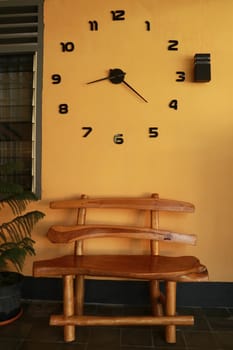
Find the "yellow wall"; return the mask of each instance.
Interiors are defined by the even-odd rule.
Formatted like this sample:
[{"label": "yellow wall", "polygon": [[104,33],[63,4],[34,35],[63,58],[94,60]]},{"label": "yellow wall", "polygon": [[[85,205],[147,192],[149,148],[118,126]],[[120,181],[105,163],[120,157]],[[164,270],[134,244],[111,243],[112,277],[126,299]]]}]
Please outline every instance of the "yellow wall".
[{"label": "yellow wall", "polygon": [[[49,225],[65,220],[66,214],[53,212],[47,208],[50,200],[75,197],[83,193],[93,196],[138,196],[158,192],[161,197],[184,200],[194,203],[196,207],[195,214],[182,215],[176,223],[174,216],[162,218],[162,225],[185,232],[196,233],[198,237],[198,247],[183,247],[183,253],[197,256],[208,266],[211,281],[233,281],[232,235],[233,171],[233,106],[232,93],[233,63],[233,2],[229,0],[121,0],[45,0],[44,25],[44,43],[42,177],[42,200],[38,206],[47,212],[46,219],[38,225],[35,235],[38,260],[64,253],[63,248],[49,244],[44,235]],[[122,67],[127,72],[126,79],[148,99],[148,103],[144,103],[123,86],[114,85],[107,81],[90,85],[86,82],[106,76],[108,68]],[[193,58],[195,53],[211,53],[212,78],[210,83],[193,83]],[[126,9],[127,19],[116,23],[109,19],[109,10]],[[60,41],[71,41],[75,43],[75,52],[61,53]],[[166,48],[169,39],[179,40],[179,51],[168,51]],[[98,19],[100,27],[98,32],[91,32],[87,24],[90,19]],[[68,115],[60,115],[57,111],[59,103],[68,103],[70,108]],[[113,144],[113,135],[119,132],[124,133],[125,141],[122,145]],[[148,138],[147,128],[159,126],[159,138]],[[187,80],[179,84],[175,80],[177,70],[186,71]],[[58,85],[51,84],[51,74],[61,74],[63,81]],[[168,101],[175,98],[180,102],[178,110],[168,109]],[[82,126],[92,126],[94,130],[87,138],[83,138]],[[151,31],[147,32],[139,26],[145,20],[151,20]],[[25,272],[31,274],[32,258],[25,267]],[[95,241],[89,248],[94,251],[100,248]],[[109,246],[112,251],[118,244],[110,240]],[[173,246],[168,246],[166,252],[175,254]],[[138,249],[132,241],[126,249]],[[116,35],[119,39],[111,40]]]}]

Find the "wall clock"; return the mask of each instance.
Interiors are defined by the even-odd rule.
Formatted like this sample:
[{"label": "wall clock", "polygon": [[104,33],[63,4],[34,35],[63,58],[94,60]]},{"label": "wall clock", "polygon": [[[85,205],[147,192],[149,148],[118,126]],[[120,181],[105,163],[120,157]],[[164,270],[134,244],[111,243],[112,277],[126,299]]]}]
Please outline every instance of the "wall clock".
[{"label": "wall clock", "polygon": [[[197,107],[205,104],[203,92],[209,91],[210,81],[210,54],[212,49],[209,28],[204,18],[200,18],[199,13],[203,10],[204,2],[187,1],[127,0],[100,0],[96,2],[92,0],[46,0],[45,4],[44,21],[44,89],[43,106],[45,139],[52,129],[54,147],[50,152],[66,153],[63,162],[71,177],[74,160],[83,164],[79,177],[82,187],[88,183],[87,173],[93,166],[100,180],[103,175],[100,168],[108,168],[108,176],[112,178],[121,176],[126,171],[128,175],[127,183],[131,177],[130,171],[141,166],[145,173],[141,174],[143,180],[152,169],[152,162],[157,163],[162,155],[162,163],[176,150],[180,149],[196,140],[197,117],[190,117]],[[196,82],[203,79],[198,67],[203,68],[203,62],[209,66],[203,83]]]},{"label": "wall clock", "polygon": [[[67,120],[74,119],[78,122],[76,128],[78,137],[90,140],[96,136],[108,139],[117,145],[121,145],[133,137],[131,130],[140,128],[139,132],[131,142],[135,142],[142,137],[152,139],[154,143],[160,136],[160,131],[166,133],[161,122],[166,114],[172,113],[175,119],[181,107],[182,89],[191,78],[190,74],[193,67],[192,55],[187,66],[187,52],[185,52],[185,42],[176,26],[180,14],[170,9],[167,0],[163,6],[157,1],[151,0],[129,1],[101,1],[97,4],[93,1],[70,1],[49,1],[45,4],[48,8],[47,16],[56,19],[57,27],[50,30],[50,22],[46,22],[47,32],[53,34],[53,40],[48,43],[48,54],[52,63],[48,79],[51,85],[50,92],[57,97],[54,102],[53,116]],[[163,107],[163,116],[159,110]],[[193,53],[196,49],[194,44]]]}]

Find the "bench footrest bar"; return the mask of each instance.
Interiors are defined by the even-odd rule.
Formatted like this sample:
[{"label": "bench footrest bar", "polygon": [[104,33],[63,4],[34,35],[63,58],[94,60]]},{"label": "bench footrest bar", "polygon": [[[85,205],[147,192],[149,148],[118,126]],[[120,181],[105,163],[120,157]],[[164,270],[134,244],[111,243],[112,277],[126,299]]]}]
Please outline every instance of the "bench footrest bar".
[{"label": "bench footrest bar", "polygon": [[65,317],[62,315],[52,315],[50,319],[50,325],[55,326],[65,326],[69,325],[84,326],[103,326],[101,325],[110,326],[133,325],[165,325],[163,326],[170,325],[194,325],[194,316],[163,316],[155,317],[151,316],[151,317],[147,316],[143,317],[142,316],[138,317],[119,317],[105,316],[107,317],[99,316],[101,317],[95,316],[73,316]]}]

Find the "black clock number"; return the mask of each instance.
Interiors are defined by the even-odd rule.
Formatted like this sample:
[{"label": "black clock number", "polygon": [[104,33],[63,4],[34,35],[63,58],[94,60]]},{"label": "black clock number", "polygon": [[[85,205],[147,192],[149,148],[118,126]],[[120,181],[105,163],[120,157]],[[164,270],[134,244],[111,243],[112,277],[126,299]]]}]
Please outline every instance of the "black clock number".
[{"label": "black clock number", "polygon": [[113,140],[115,144],[123,144],[124,142],[123,134],[116,134],[115,136],[114,134]]},{"label": "black clock number", "polygon": [[158,127],[149,127],[149,137],[151,138],[155,138],[159,136]]},{"label": "black clock number", "polygon": [[173,51],[177,51],[178,49],[178,44],[179,44],[178,40],[169,40],[168,43],[169,43],[168,48],[168,50]]},{"label": "black clock number", "polygon": [[61,83],[61,75],[57,74],[53,74],[51,77],[52,81],[52,84],[57,84]]},{"label": "black clock number", "polygon": [[92,20],[91,22],[91,20],[88,22],[90,26],[90,30],[93,31],[98,31],[98,22],[96,20]]},{"label": "black clock number", "polygon": [[146,26],[146,30],[149,31],[150,31],[150,23],[147,19],[147,21],[145,21]]},{"label": "black clock number", "polygon": [[60,43],[62,52],[70,52],[74,51],[75,47],[74,43],[72,42],[62,42]]},{"label": "black clock number", "polygon": [[68,104],[60,104],[59,107],[59,113],[62,114],[67,114],[68,112]]},{"label": "black clock number", "polygon": [[125,11],[123,10],[114,10],[116,11],[111,11],[112,16],[112,20],[115,21],[121,20],[125,20]]},{"label": "black clock number", "polygon": [[176,110],[178,109],[178,100],[176,99],[174,99],[169,102],[169,107]]},{"label": "black clock number", "polygon": [[181,82],[185,81],[185,72],[181,71],[177,71],[176,73],[178,77],[177,78],[176,80],[177,82]]},{"label": "black clock number", "polygon": [[93,128],[91,127],[82,127],[82,130],[85,130],[85,134],[84,132],[83,137],[86,137],[92,132]]}]

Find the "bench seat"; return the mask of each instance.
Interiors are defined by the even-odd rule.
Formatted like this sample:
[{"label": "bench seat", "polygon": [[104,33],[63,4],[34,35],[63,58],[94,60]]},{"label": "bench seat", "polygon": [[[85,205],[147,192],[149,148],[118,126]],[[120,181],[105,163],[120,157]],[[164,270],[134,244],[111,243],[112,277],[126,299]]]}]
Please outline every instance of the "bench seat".
[{"label": "bench seat", "polygon": [[67,255],[61,257],[48,260],[36,261],[34,264],[34,276],[38,277],[45,276],[81,275],[130,278],[150,280],[156,279],[182,281],[200,281],[209,279],[205,266],[201,265],[199,260],[195,257],[191,256],[181,256],[177,257],[142,255],[91,255],[79,256]]}]

